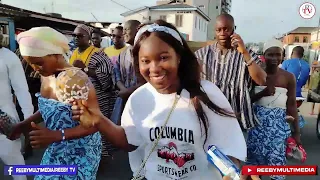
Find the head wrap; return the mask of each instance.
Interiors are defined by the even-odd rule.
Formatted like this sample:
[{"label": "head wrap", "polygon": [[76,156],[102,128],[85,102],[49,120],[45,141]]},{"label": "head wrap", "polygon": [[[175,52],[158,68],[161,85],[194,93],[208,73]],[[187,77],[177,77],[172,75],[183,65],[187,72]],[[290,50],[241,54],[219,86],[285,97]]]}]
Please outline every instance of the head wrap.
[{"label": "head wrap", "polygon": [[79,24],[76,28],[79,28],[87,32],[89,36],[92,34],[93,28],[92,28],[88,26],[83,24]]},{"label": "head wrap", "polygon": [[278,47],[282,49],[283,49],[283,45],[282,42],[276,39],[271,39],[267,41],[264,45],[263,49],[263,53],[265,53],[266,50],[272,47]]},{"label": "head wrap", "polygon": [[67,53],[69,51],[68,40],[64,35],[57,31],[49,27],[37,27],[21,33],[17,36],[17,41],[19,44],[20,52],[22,56],[41,57],[47,56],[48,55],[59,54],[63,55]]},{"label": "head wrap", "polygon": [[135,37],[134,44],[136,44],[136,43],[143,33],[147,31],[150,32],[164,32],[171,35],[172,36],[182,44],[180,45],[183,45],[183,41],[182,41],[181,37],[178,32],[173,29],[170,28],[165,26],[161,26],[157,24],[154,24],[150,25],[146,25],[141,28],[137,33]]}]

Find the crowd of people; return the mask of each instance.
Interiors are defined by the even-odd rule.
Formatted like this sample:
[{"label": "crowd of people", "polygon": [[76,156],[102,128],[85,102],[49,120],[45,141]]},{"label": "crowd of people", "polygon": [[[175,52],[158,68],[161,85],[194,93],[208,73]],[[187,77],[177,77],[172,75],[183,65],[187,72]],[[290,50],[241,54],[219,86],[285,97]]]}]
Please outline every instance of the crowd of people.
[{"label": "crowd of people", "polygon": [[[24,164],[24,158],[32,157],[32,149],[47,147],[40,165],[75,165],[79,166],[77,176],[66,176],[58,175],[46,176],[38,175],[34,179],[73,179],[94,180],[99,172],[107,168],[107,162],[113,160],[113,154],[120,149],[129,152],[129,161],[134,179],[229,179],[221,176],[219,171],[207,161],[206,151],[210,145],[215,145],[239,167],[244,164],[255,165],[286,165],[286,141],[291,135],[297,144],[301,144],[299,121],[295,97],[302,97],[301,90],[308,78],[304,75],[310,70],[302,59],[304,50],[298,47],[293,50],[292,60],[287,60],[278,68],[283,59],[283,43],[273,38],[266,42],[263,48],[265,63],[255,53],[246,47],[240,35],[235,33],[235,23],[233,17],[227,13],[217,16],[215,27],[216,40],[214,44],[202,48],[193,53],[175,26],[160,19],[147,25],[135,20],[130,20],[115,28],[112,34],[113,45],[106,48],[101,48],[101,33],[83,24],[76,27],[73,33],[76,48],[69,59],[64,55],[70,51],[69,41],[64,35],[49,27],[37,27],[21,33],[17,37],[19,48],[16,55],[5,48],[0,47],[0,79],[2,86],[0,93],[0,113],[12,117],[15,121],[10,135],[0,134],[0,144],[9,148],[0,149],[0,157],[6,165]],[[88,82],[89,95],[86,100],[61,101],[62,96],[57,91],[57,77],[63,75],[70,80],[79,76]],[[20,150],[20,136],[22,132],[25,136],[26,141],[22,157]],[[25,180],[26,176],[12,176],[16,180]],[[272,176],[271,179],[282,180],[285,176]],[[259,179],[259,176],[243,177],[243,179]],[[18,98],[15,105],[12,92]],[[46,126],[38,125],[42,120]]]}]

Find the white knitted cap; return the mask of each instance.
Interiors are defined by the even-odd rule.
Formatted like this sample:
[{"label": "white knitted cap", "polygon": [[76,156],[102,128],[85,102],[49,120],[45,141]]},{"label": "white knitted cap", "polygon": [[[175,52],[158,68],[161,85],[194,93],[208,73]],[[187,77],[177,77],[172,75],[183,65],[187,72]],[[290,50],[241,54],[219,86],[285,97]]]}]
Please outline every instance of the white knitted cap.
[{"label": "white knitted cap", "polygon": [[268,49],[272,47],[278,47],[282,49],[283,49],[283,45],[282,42],[276,39],[271,39],[267,41],[264,45],[263,49],[263,53]]}]

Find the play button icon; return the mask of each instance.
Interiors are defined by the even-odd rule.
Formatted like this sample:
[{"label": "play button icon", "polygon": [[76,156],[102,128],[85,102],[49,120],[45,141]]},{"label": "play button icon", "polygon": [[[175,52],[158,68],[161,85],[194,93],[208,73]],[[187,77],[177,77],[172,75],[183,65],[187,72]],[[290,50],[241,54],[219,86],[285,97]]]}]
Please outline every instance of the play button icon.
[{"label": "play button icon", "polygon": [[247,175],[255,175],[256,173],[256,171],[257,167],[255,166],[243,166],[242,169],[242,174]]}]

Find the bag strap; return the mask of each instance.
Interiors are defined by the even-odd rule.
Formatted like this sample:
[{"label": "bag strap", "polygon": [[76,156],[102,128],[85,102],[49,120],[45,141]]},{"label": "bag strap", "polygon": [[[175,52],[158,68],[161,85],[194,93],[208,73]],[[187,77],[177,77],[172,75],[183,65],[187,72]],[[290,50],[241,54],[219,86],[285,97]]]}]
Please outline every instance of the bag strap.
[{"label": "bag strap", "polygon": [[138,171],[137,170],[137,174],[131,179],[134,180],[141,180],[145,177],[144,176],[140,176],[141,172],[144,168],[147,161],[155,149],[158,144],[158,143],[160,139],[161,135],[165,129],[169,119],[177,104],[180,98],[180,95],[176,94],[174,102],[170,111],[163,126],[162,127],[155,142],[154,143],[148,155],[142,163]]}]

